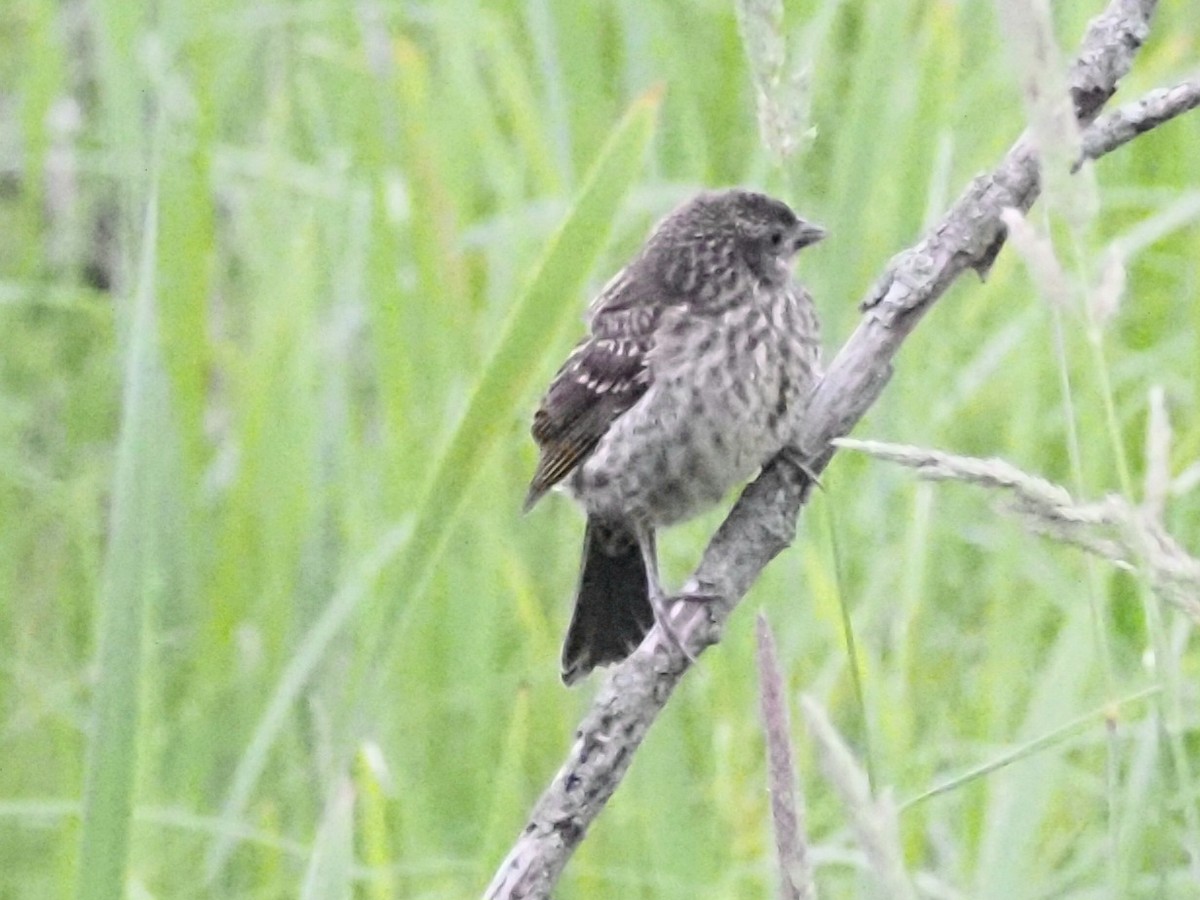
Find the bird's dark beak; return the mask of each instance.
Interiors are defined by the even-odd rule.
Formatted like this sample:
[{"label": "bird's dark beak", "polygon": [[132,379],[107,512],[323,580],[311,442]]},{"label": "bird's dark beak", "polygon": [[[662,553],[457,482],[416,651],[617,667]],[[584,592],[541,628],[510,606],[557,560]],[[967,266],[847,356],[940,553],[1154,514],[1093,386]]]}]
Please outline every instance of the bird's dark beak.
[{"label": "bird's dark beak", "polygon": [[812,244],[816,243],[826,237],[828,232],[821,226],[801,220],[798,224],[793,234],[793,248],[797,251]]}]

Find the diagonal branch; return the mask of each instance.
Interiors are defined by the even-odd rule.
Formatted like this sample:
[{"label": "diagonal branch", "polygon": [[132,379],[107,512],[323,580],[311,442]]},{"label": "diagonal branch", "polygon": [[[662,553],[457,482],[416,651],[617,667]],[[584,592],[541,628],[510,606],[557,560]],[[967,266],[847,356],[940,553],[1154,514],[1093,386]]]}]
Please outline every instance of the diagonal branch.
[{"label": "diagonal branch", "polygon": [[[688,589],[725,598],[725,604],[685,608],[683,631],[712,644],[725,620],[770,560],[792,542],[801,505],[835,450],[829,442],[849,432],[879,396],[891,375],[891,361],[912,329],[959,275],[969,268],[985,275],[1006,237],[999,213],[1010,206],[1027,212],[1039,193],[1038,158],[1031,138],[1022,135],[991,174],[976,178],[945,216],[916,246],[894,257],[863,302],[864,319],[831,364],[807,411],[801,454],[781,454],[745,491],[710,543]],[[528,822],[484,895],[489,900],[548,898],[567,861],[623,777],[639,744],[690,664],[654,629],[631,658],[611,672],[579,727],[567,759],[533,809]],[[1192,81],[1166,92],[1176,98],[1171,103],[1151,102],[1158,94],[1097,121],[1098,113],[1129,69],[1148,32],[1155,0],[1112,0],[1105,12],[1091,22],[1068,80],[1088,156],[1100,156],[1196,104],[1184,100],[1200,90]]]}]

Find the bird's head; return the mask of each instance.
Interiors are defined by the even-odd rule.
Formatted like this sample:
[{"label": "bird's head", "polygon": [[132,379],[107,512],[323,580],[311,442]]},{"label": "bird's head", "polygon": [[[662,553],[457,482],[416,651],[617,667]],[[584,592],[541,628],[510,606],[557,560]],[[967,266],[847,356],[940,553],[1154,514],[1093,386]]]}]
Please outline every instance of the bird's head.
[{"label": "bird's head", "polygon": [[739,188],[701,192],[675,210],[658,225],[647,244],[646,254],[656,261],[665,282],[676,292],[722,295],[746,275],[772,285],[785,283],[789,277],[792,261],[799,250],[822,239],[826,233],[824,229],[797,216],[788,205],[763,194]]},{"label": "bird's head", "polygon": [[789,277],[791,265],[798,251],[824,238],[827,233],[824,228],[801,218],[786,204],[763,194],[741,189],[733,189],[715,194],[714,201],[728,210],[729,219],[735,223],[734,231],[741,256],[754,272],[766,282],[781,283]]}]

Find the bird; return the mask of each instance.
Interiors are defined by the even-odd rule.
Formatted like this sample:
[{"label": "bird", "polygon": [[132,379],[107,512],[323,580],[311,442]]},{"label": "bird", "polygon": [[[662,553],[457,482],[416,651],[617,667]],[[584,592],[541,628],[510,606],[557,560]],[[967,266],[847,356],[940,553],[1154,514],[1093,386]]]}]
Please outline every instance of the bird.
[{"label": "bird", "polygon": [[668,597],[658,576],[656,530],[688,519],[711,507],[785,448],[795,446],[807,401],[820,373],[820,324],[812,297],[790,272],[797,252],[825,238],[825,229],[798,216],[786,203],[750,189],[729,188],[698,192],[655,225],[635,257],[607,282],[586,310],[587,333],[557,371],[534,414],[531,432],[540,454],[523,506],[526,513],[554,486],[562,487],[582,506],[587,518],[573,613],[562,650],[561,676],[569,686],[597,667],[621,661],[635,649],[656,622],[672,645],[686,653],[670,618]]}]

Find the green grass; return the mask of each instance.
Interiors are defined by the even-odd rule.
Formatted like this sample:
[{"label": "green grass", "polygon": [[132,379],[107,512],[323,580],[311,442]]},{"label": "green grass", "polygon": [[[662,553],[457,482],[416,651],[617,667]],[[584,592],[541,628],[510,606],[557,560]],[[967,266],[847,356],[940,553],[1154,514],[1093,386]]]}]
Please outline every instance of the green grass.
[{"label": "green grass", "polygon": [[[751,79],[731,2],[506,0],[379,4],[93,3],[85,20],[49,0],[17,0],[0,13],[0,684],[0,897],[470,897],[479,895],[562,756],[592,688],[562,689],[556,670],[583,523],[565,499],[519,514],[534,455],[526,429],[540,389],[577,336],[588,295],[632,252],[653,220],[698,186],[743,182],[779,193],[832,232],[798,267],[821,305],[829,353],[849,332],[870,279],[1021,131],[1025,111],[990,1],[787,4],[788,47],[809,49],[812,142],[781,169],[758,141]],[[971,487],[916,484],[905,471],[845,453],[833,463],[791,549],[774,563],[648,738],[625,783],[569,867],[557,897],[771,897],[776,884],[753,656],[753,609],[769,609],[788,688],[814,695],[899,804],[904,860],[919,886],[948,885],[968,897],[1197,897],[1186,855],[1200,771],[1199,658],[1188,624],[1130,577],[1024,532]],[[1093,496],[1141,489],[1149,389],[1163,386],[1173,428],[1172,473],[1200,459],[1200,116],[1193,114],[1141,138],[1096,166],[1100,215],[1073,237],[1049,219],[1070,272],[1089,271],[1114,239],[1130,249],[1127,296],[1096,353],[1085,315],[1063,312],[1061,354],[1053,314],[1010,249],[983,285],[964,278],[912,336],[886,393],[856,434],[1005,459]],[[792,719],[823,898],[868,896],[873,884],[796,711]],[[1162,0],[1152,36],[1117,101],[1195,70],[1200,26],[1189,0]],[[673,582],[690,570],[721,510],[663,537],[664,566]],[[1200,510],[1194,490],[1168,505],[1167,527],[1200,554]],[[1097,6],[1080,2],[1055,9],[1066,53]],[[844,601],[854,628],[864,703],[859,703],[841,620]]]}]

